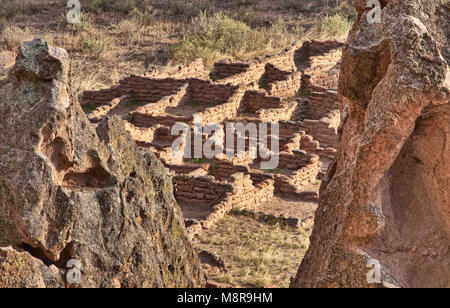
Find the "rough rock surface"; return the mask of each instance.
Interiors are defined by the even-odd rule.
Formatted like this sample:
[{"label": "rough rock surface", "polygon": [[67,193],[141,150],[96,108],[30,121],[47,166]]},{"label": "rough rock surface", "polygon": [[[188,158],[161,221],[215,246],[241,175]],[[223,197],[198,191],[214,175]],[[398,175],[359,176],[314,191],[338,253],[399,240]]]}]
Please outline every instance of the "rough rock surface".
[{"label": "rough rock surface", "polygon": [[[321,188],[321,196],[310,247],[292,283],[292,287],[450,287],[450,94],[449,48],[450,30],[450,5],[448,0],[383,0],[381,24],[368,24],[366,16],[365,1],[354,1],[359,15],[345,47],[339,85],[339,93],[342,98],[341,112],[343,116],[340,154],[331,167]],[[379,283],[368,283],[367,274],[376,281],[376,268],[370,274],[368,266],[371,260],[378,260],[381,266]]]},{"label": "rough rock surface", "polygon": [[66,280],[67,260],[76,259],[82,264],[81,287],[198,287],[204,285],[204,276],[196,253],[190,245],[180,211],[173,196],[172,184],[163,166],[151,152],[139,150],[126,132],[121,118],[108,118],[95,127],[90,124],[80,106],[70,95],[67,75],[69,60],[66,50],[48,46],[42,39],[22,44],[15,66],[10,72],[9,78],[0,84],[0,248],[0,274],[0,287],[58,287],[69,286]]}]

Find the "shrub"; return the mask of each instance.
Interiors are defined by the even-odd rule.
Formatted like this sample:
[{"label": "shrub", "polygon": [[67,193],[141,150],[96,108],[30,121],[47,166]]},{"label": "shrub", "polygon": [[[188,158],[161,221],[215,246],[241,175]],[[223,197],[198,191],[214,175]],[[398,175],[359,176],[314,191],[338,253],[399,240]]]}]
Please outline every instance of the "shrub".
[{"label": "shrub", "polygon": [[230,58],[242,60],[250,59],[256,56],[272,52],[274,49],[285,47],[293,39],[288,35],[285,27],[281,25],[277,25],[267,28],[261,28],[253,29],[246,24],[219,13],[209,17],[203,14],[193,20],[191,28],[180,43],[176,44],[172,49],[170,56],[171,61],[179,63],[185,63],[193,60],[196,58],[202,58],[206,66],[211,67],[215,61],[225,58]]},{"label": "shrub", "polygon": [[4,47],[5,49],[10,50],[15,50],[25,41],[31,39],[32,35],[28,28],[23,29],[19,27],[15,26],[7,26],[2,30],[0,38],[0,45]]},{"label": "shrub", "polygon": [[192,18],[196,17],[203,13],[207,13],[211,9],[211,5],[210,1],[204,0],[192,0],[188,1],[184,0],[173,0],[168,2],[164,1],[160,1],[159,6],[164,10],[168,11],[170,15],[179,17],[183,17],[188,20]]},{"label": "shrub", "polygon": [[140,22],[141,23],[149,25],[155,21],[155,14],[152,7],[150,6],[142,10],[141,10],[137,8],[136,7],[131,10],[130,15]]},{"label": "shrub", "polygon": [[334,15],[330,16],[326,16],[314,24],[311,30],[311,34],[316,37],[318,36],[322,38],[342,38],[348,35],[349,30],[351,29],[352,24],[349,20],[338,13]]},{"label": "shrub", "polygon": [[349,3],[344,3],[330,10],[330,11],[329,15],[333,16],[334,15],[340,15],[346,19],[350,22],[354,22],[354,21],[356,18],[356,11],[353,5]]},{"label": "shrub", "polygon": [[3,31],[7,26],[7,21],[5,17],[0,17],[0,33],[4,32]]},{"label": "shrub", "polygon": [[82,51],[86,53],[92,57],[98,59],[103,55],[103,53],[109,50],[112,44],[112,40],[106,36],[97,35],[97,36],[85,33],[82,33],[81,44]]}]

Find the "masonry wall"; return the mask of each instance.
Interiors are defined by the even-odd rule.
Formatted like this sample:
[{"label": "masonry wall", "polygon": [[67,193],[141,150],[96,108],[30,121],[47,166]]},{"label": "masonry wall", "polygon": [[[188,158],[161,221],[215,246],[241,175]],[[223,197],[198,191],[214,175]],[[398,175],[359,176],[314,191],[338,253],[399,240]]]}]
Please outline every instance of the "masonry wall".
[{"label": "masonry wall", "polygon": [[233,62],[230,60],[221,60],[223,61],[216,62],[214,65],[214,71],[218,78],[224,79],[228,77],[237,75],[248,72],[251,68],[251,64],[250,63],[238,62]]},{"label": "masonry wall", "polygon": [[237,87],[233,87],[234,92],[227,100],[226,102],[206,109],[200,114],[203,124],[219,123],[237,116],[238,111],[241,107],[243,103],[243,98],[246,90],[246,86],[241,86]]},{"label": "masonry wall", "polygon": [[158,127],[138,127],[128,121],[125,120],[124,123],[125,123],[125,127],[130,134],[133,140],[137,141],[148,142],[152,142],[155,136],[155,132],[157,128]]},{"label": "masonry wall", "polygon": [[186,82],[187,81],[172,78],[158,79],[140,76],[132,75],[119,81],[119,84],[108,89],[104,89],[97,91],[87,91],[82,94],[81,101],[82,106],[87,104],[99,106],[104,104],[117,97],[127,94],[131,95],[133,99],[148,103],[154,103],[160,100],[164,97],[173,95],[180,91]]},{"label": "masonry wall", "polygon": [[168,167],[172,173],[176,174],[177,175],[182,175],[189,174],[194,172],[200,168],[208,172],[210,165],[206,163],[204,164],[198,165],[200,164],[194,164],[185,163],[181,164],[166,164],[166,167]]},{"label": "masonry wall", "polygon": [[260,121],[265,122],[273,122],[273,123],[281,121],[286,121],[290,120],[297,107],[297,103],[295,102],[288,102],[290,103],[285,102],[278,108],[261,109],[257,111],[258,117]]},{"label": "masonry wall", "polygon": [[312,58],[316,57],[320,57],[325,55],[331,52],[342,49],[344,47],[344,43],[332,40],[324,41],[310,40],[312,41],[305,41],[300,48],[296,50],[294,56],[294,60],[296,64],[298,70],[302,70],[309,67],[313,65]]},{"label": "masonry wall", "polygon": [[309,182],[310,183],[316,180],[319,173],[322,167],[322,163],[320,162],[318,157],[311,160],[309,164],[302,168],[293,172],[290,176],[279,174],[275,175],[275,193],[280,194],[297,194],[297,190],[301,185]]},{"label": "masonry wall", "polygon": [[209,72],[205,69],[202,58],[199,58],[186,65],[179,66],[173,70],[169,71],[163,71],[156,69],[145,75],[154,78],[166,78],[183,79],[192,78],[203,79],[205,80],[209,78]]},{"label": "masonry wall", "polygon": [[251,112],[255,112],[261,109],[277,108],[281,108],[281,97],[267,96],[265,91],[261,90],[257,91],[246,91],[244,98],[245,107]]},{"label": "masonry wall", "polygon": [[197,79],[189,79],[189,97],[190,101],[195,101],[201,104],[212,105],[225,104],[232,97],[238,88],[237,86],[214,84],[208,81]]},{"label": "masonry wall", "polygon": [[175,90],[175,93],[163,97],[154,103],[147,104],[143,106],[137,107],[136,112],[147,114],[153,114],[157,115],[165,112],[167,108],[172,107],[176,107],[184,103],[189,98],[188,93],[188,83],[185,83],[183,86]]},{"label": "masonry wall", "polygon": [[295,150],[291,152],[293,153],[281,152],[279,155],[279,168],[283,168],[287,169],[296,170],[300,169],[306,166],[310,163],[310,160],[317,157],[316,155],[312,155],[303,150]]},{"label": "masonry wall", "polygon": [[302,74],[299,72],[293,72],[295,73],[288,74],[285,79],[282,79],[271,82],[269,82],[268,86],[267,91],[270,96],[277,96],[283,98],[288,98],[293,97],[297,95],[301,88],[302,82]]},{"label": "masonry wall", "polygon": [[330,159],[334,159],[337,153],[337,150],[333,148],[325,148],[321,147],[320,142],[316,141],[312,136],[308,135],[305,135],[301,137],[300,142],[300,149],[305,151],[308,153],[315,154],[321,157],[325,157]]},{"label": "masonry wall", "polygon": [[302,129],[309,135],[313,136],[316,140],[320,142],[320,145],[324,148],[337,148],[339,143],[338,136],[338,127],[334,125],[329,118],[324,118],[320,120],[310,120],[306,119],[302,121]]},{"label": "masonry wall", "polygon": [[231,208],[241,208],[256,209],[259,204],[268,200],[274,196],[274,183],[270,180],[254,185],[249,174],[245,175],[242,173],[238,173],[233,175],[234,181],[233,190],[233,194],[229,196],[227,200],[230,205],[231,203]]},{"label": "masonry wall", "polygon": [[280,138],[289,138],[295,134],[303,130],[304,126],[301,122],[297,121],[279,121]]},{"label": "masonry wall", "polygon": [[309,100],[306,104],[303,110],[302,118],[318,120],[324,117],[327,117],[330,111],[339,109],[339,104],[336,91],[332,90],[326,90],[328,91],[316,92],[312,92],[310,95]]},{"label": "masonry wall", "polygon": [[130,101],[131,97],[130,95],[124,95],[122,96],[114,99],[100,106],[88,115],[89,120],[93,123],[97,123],[99,122],[105,117],[115,108],[120,104],[126,103],[124,104],[126,104]]},{"label": "masonry wall", "polygon": [[291,152],[295,150],[299,150],[300,148],[301,141],[303,136],[305,136],[305,132],[303,131],[298,131],[293,134],[289,137],[280,139],[280,151],[283,152]]},{"label": "masonry wall", "polygon": [[245,63],[241,62],[233,62],[229,60],[224,60],[214,64],[214,70],[215,74],[219,79],[216,83],[230,83],[235,85],[240,84],[258,83],[265,73],[267,64],[270,64],[274,67],[280,70],[291,72],[295,70],[295,64],[293,55],[295,51],[294,47],[287,48],[281,53],[277,55],[270,55],[263,57],[259,57],[254,60]]},{"label": "masonry wall", "polygon": [[340,61],[342,54],[343,43],[336,41],[321,41],[312,40],[303,43],[302,47],[296,51],[294,57],[297,69],[303,73],[302,90],[311,92],[316,91],[324,91],[328,89],[337,89],[340,69]]},{"label": "masonry wall", "polygon": [[[241,208],[256,209],[261,203],[265,202],[274,196],[275,187],[274,186],[274,181],[269,179],[254,185],[249,175],[245,175],[242,173],[237,173],[232,176],[232,184],[226,184],[232,186],[232,192],[228,191],[226,194],[226,198],[219,203],[213,206],[210,213],[208,215],[205,220],[187,227],[189,238],[191,239],[202,230],[210,227],[219,220],[223,218],[228,212],[234,208],[243,209]],[[231,187],[227,186],[227,191]]]},{"label": "masonry wall", "polygon": [[212,207],[217,204],[226,199],[228,193],[232,193],[234,188],[232,184],[227,184],[221,183],[213,178],[207,176],[201,177],[197,177],[189,175],[177,175],[173,177],[174,191],[175,197],[178,202],[182,202],[190,204],[206,204]]},{"label": "masonry wall", "polygon": [[268,83],[273,83],[279,81],[286,80],[288,77],[292,72],[290,71],[286,71],[276,68],[273,64],[269,63],[265,65],[265,72],[263,76],[264,81]]},{"label": "masonry wall", "polygon": [[171,127],[177,123],[181,122],[186,124],[192,121],[191,117],[182,117],[167,115],[159,116],[155,116],[147,114],[137,112],[133,112],[130,117],[129,121],[136,126],[141,127],[151,127],[155,125],[160,124],[166,126]]},{"label": "masonry wall", "polygon": [[211,174],[218,179],[223,180],[229,180],[233,174],[240,172],[247,174],[249,173],[249,168],[246,166],[236,164],[238,163],[233,163],[233,159],[214,159],[210,170],[210,174]]},{"label": "masonry wall", "polygon": [[311,76],[311,80],[312,84],[322,87],[326,89],[337,89],[339,76],[340,66],[340,60],[342,56],[342,50],[338,49],[325,54],[320,56],[312,57],[310,63],[310,67],[304,70],[304,74]]}]

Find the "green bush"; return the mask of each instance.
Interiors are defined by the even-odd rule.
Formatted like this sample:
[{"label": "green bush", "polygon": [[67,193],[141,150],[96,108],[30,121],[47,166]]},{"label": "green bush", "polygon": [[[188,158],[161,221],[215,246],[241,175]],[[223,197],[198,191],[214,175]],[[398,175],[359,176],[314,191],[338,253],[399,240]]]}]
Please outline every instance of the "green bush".
[{"label": "green bush", "polygon": [[333,16],[334,15],[340,15],[349,21],[353,23],[356,18],[357,13],[354,7],[351,3],[344,3],[330,10],[329,15]]},{"label": "green bush", "polygon": [[81,41],[82,51],[88,54],[92,57],[96,58],[100,58],[102,54],[110,49],[113,43],[111,39],[110,38],[106,36],[86,34],[84,33],[83,32]]},{"label": "green bush", "polygon": [[196,58],[202,58],[206,66],[211,67],[215,61],[225,58],[230,58],[242,60],[250,59],[262,54],[271,53],[274,49],[285,47],[291,40],[284,26],[278,25],[272,27],[253,29],[246,24],[219,13],[209,17],[203,14],[192,21],[191,30],[187,33],[182,41],[173,47],[170,55],[171,61],[178,63],[185,63],[191,61]]}]

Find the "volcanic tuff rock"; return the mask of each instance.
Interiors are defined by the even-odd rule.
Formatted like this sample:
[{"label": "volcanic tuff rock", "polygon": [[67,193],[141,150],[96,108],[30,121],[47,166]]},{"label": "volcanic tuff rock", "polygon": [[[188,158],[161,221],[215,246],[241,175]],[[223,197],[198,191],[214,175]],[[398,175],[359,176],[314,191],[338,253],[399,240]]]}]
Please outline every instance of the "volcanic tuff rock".
[{"label": "volcanic tuff rock", "polygon": [[126,131],[122,119],[108,117],[95,128],[87,119],[79,104],[73,100],[69,92],[68,77],[69,57],[65,50],[49,46],[42,39],[22,44],[16,63],[7,80],[0,81],[0,248],[0,274],[0,287],[57,287],[68,286],[65,278],[66,264],[69,259],[77,259],[82,265],[81,287],[198,287],[205,283],[198,258],[189,244],[180,211],[173,196],[172,184],[163,166],[151,152],[138,149]]},{"label": "volcanic tuff rock", "polygon": [[[369,24],[366,17],[367,11],[363,5],[366,1],[354,1],[358,11],[358,17],[348,39],[344,52],[338,92],[342,99],[341,111],[343,118],[340,154],[331,167],[321,189],[321,196],[310,247],[291,286],[298,287],[450,287],[450,106],[450,73],[449,69],[450,7],[448,0],[384,0],[380,24]],[[369,260],[378,260],[381,265],[381,281],[370,285],[367,277]]]}]

